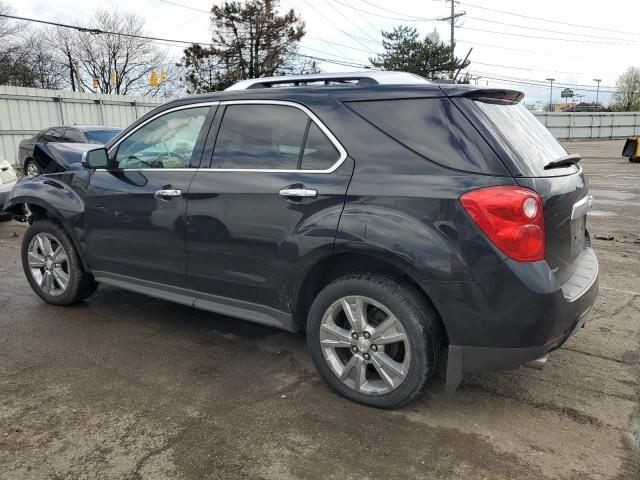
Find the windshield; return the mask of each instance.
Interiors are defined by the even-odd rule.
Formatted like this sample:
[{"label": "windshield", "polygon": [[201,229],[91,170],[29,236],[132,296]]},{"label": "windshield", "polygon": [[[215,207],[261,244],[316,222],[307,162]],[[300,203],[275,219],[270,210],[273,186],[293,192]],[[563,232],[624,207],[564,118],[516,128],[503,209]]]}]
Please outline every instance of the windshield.
[{"label": "windshield", "polygon": [[525,176],[553,176],[561,174],[573,173],[578,169],[574,166],[552,170],[544,170],[544,166],[553,161],[567,155],[567,151],[556,139],[545,126],[536,119],[534,115],[521,104],[505,104],[468,100],[491,120],[497,131],[509,145],[510,149],[519,158],[514,158]]},{"label": "windshield", "polygon": [[89,143],[96,144],[106,144],[122,130],[115,129],[109,129],[107,130],[89,130],[84,132],[85,135]]}]

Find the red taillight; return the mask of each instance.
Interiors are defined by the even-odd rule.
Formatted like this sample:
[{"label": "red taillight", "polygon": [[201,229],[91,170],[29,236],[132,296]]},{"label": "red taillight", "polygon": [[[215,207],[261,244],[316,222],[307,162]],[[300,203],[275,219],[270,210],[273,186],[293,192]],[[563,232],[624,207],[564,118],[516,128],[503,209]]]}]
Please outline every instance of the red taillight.
[{"label": "red taillight", "polygon": [[474,222],[496,247],[511,259],[523,262],[543,261],[545,253],[543,206],[541,199],[538,194],[527,188],[511,186],[500,186],[477,189],[467,192],[460,197],[460,202],[462,206]]}]

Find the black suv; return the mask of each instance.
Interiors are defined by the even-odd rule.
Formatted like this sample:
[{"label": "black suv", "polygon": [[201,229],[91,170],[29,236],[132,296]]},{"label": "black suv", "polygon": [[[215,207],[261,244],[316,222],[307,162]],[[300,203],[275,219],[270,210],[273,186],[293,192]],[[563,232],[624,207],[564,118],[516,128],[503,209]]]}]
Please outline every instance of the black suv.
[{"label": "black suv", "polygon": [[591,199],[578,155],[570,155],[521,104],[521,92],[454,85],[438,85],[411,75],[395,72],[368,72],[354,74],[264,78],[241,82],[227,91],[175,100],[145,115],[104,147],[85,152],[81,168],[24,180],[14,188],[4,208],[32,223],[24,237],[22,255],[24,271],[35,292],[49,304],[68,305],[90,296],[99,282],[290,331],[306,330],[308,349],[321,376],[341,395],[376,407],[395,407],[411,400],[434,375],[446,354],[446,390],[454,391],[465,372],[543,364],[547,353],[561,346],[584,321],[597,296],[598,265],[585,226]]}]

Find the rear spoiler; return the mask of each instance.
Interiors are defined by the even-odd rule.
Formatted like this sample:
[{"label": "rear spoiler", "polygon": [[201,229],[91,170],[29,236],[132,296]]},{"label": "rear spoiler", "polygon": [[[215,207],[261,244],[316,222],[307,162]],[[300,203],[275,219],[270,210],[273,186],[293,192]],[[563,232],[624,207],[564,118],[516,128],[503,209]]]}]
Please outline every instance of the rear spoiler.
[{"label": "rear spoiler", "polygon": [[503,89],[478,89],[465,92],[460,96],[487,103],[492,103],[507,104],[507,105],[519,103],[524,97],[524,93],[519,91]]}]

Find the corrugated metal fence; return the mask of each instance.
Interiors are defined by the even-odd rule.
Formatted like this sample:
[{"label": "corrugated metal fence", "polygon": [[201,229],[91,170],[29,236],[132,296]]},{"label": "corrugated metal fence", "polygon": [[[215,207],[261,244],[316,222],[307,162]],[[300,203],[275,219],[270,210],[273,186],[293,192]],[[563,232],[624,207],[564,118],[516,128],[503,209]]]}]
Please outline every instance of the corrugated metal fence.
[{"label": "corrugated metal fence", "polygon": [[17,151],[19,142],[48,127],[59,125],[106,125],[124,128],[146,112],[167,101],[163,98],[112,95],[70,92],[66,91],[0,86],[0,159],[6,159],[13,163],[17,163]]},{"label": "corrugated metal fence", "polygon": [[623,138],[629,136],[640,136],[640,112],[586,112],[556,113],[536,112],[534,116],[544,125],[560,140],[595,139],[602,139]]}]

